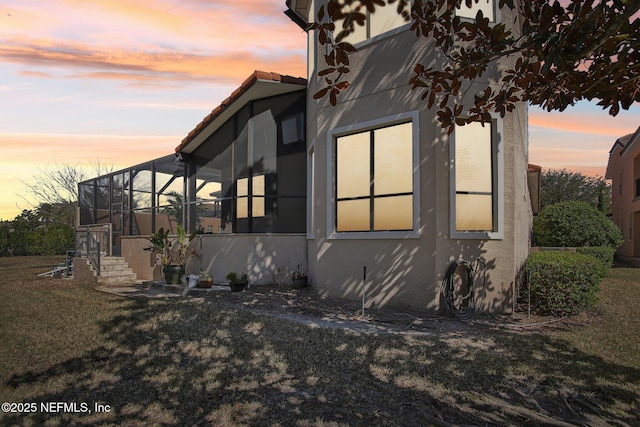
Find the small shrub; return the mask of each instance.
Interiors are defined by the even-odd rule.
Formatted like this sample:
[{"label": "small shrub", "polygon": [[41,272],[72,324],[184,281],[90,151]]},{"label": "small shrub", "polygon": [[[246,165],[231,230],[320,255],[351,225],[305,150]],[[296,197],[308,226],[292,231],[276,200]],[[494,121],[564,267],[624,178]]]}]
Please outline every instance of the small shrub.
[{"label": "small shrub", "polygon": [[576,248],[576,251],[583,254],[590,255],[599,260],[607,270],[613,265],[614,257],[616,251],[615,248],[610,247],[606,246],[596,246],[594,247],[580,247]]},{"label": "small shrub", "polygon": [[572,201],[559,203],[544,208],[534,220],[533,225],[535,244],[539,246],[566,247],[599,246],[606,246],[617,248],[622,242],[622,234],[615,224],[607,218],[604,214],[585,203]]},{"label": "small shrub", "polygon": [[[575,252],[553,251],[544,251],[531,254],[526,261],[526,266],[529,273],[529,277],[531,304],[532,311],[538,314],[559,316],[568,315],[575,315],[584,309],[593,306],[597,300],[596,294],[599,290],[599,283],[606,274],[606,270],[601,262],[592,256]],[[521,290],[526,294],[521,296],[526,298],[527,286]]]}]

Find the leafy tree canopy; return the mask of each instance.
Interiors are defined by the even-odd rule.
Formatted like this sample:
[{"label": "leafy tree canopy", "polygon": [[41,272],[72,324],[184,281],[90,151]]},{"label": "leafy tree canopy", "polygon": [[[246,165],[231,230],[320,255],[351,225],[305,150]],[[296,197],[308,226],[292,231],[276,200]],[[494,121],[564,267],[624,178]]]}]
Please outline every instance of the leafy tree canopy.
[{"label": "leafy tree canopy", "polygon": [[579,201],[584,202],[606,214],[610,212],[611,208],[611,188],[604,178],[600,177],[591,177],[575,172],[570,172],[564,169],[560,170],[549,169],[544,171],[541,178],[541,208],[557,203],[569,201]]},{"label": "leafy tree canopy", "polygon": [[75,237],[73,228],[69,224],[48,222],[47,217],[43,217],[43,210],[48,212],[52,210],[52,206],[40,206],[36,209],[24,210],[11,221],[0,221],[0,257],[9,256],[46,255],[63,254],[74,247]]},{"label": "leafy tree canopy", "polygon": [[[334,106],[339,94],[348,88],[349,56],[357,49],[344,40],[358,26],[364,26],[367,12],[374,13],[379,7],[393,7],[409,21],[416,36],[426,38],[425,43],[433,43],[446,59],[445,64],[435,69],[417,62],[408,81],[412,89],[423,91],[422,97],[430,108],[437,104],[439,123],[451,133],[455,124],[463,125],[472,121],[489,121],[491,111],[504,115],[522,101],[549,110],[562,111],[579,100],[594,100],[613,116],[640,100],[640,1],[636,0],[498,0],[498,7],[516,12],[513,24],[506,22],[491,23],[479,9],[475,20],[461,19],[454,11],[464,3],[469,7],[480,0],[414,0],[412,6],[409,0],[330,0],[318,11],[317,22],[309,26],[317,31],[320,43],[327,46],[326,67],[317,73],[325,78],[326,86],[315,94],[316,99],[328,96]],[[468,89],[468,83],[482,77],[492,64],[506,57],[514,58],[513,66],[506,70],[497,82],[474,94],[473,106],[461,106],[461,97]]]}]

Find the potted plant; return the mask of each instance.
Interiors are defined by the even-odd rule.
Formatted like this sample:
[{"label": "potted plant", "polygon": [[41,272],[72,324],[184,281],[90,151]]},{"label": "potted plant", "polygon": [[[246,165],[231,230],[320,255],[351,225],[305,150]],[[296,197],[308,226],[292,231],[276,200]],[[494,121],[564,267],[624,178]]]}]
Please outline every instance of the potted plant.
[{"label": "potted plant", "polygon": [[243,273],[239,275],[235,272],[230,272],[226,277],[227,281],[228,280],[231,291],[236,292],[242,291],[247,287],[248,283],[248,277],[246,273]]},{"label": "potted plant", "polygon": [[170,237],[169,231],[162,228],[147,238],[152,245],[144,249],[152,252],[159,256],[162,267],[163,275],[167,284],[180,284],[181,279],[185,272],[184,266],[187,254],[190,254],[189,243],[195,236],[195,232],[187,238],[184,228],[180,225],[178,225],[175,239]]},{"label": "potted plant", "polygon": [[300,268],[299,264],[297,269],[293,270],[288,274],[292,282],[292,287],[295,289],[300,289],[306,287],[308,284],[308,278],[306,272]]},{"label": "potted plant", "polygon": [[213,284],[213,278],[211,274],[206,271],[200,271],[198,277],[198,287],[203,288],[211,288]]}]

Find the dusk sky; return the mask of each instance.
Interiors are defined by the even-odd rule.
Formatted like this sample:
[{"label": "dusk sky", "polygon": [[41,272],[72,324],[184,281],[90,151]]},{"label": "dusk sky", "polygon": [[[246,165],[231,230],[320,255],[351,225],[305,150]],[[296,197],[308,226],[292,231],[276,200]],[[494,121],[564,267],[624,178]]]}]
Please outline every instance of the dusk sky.
[{"label": "dusk sky", "polygon": [[[65,165],[76,165],[87,169],[87,178],[92,177],[92,165],[98,164],[119,169],[172,153],[181,140],[255,70],[306,77],[306,36],[283,12],[286,0],[0,0],[0,219],[11,220],[24,209],[32,209],[24,182],[31,182],[38,171]],[[576,170],[593,175],[604,175],[609,150],[617,138],[635,131],[640,125],[640,105],[613,118],[594,104],[581,103],[562,113],[547,113],[531,107],[529,116],[530,162],[548,168]]]}]

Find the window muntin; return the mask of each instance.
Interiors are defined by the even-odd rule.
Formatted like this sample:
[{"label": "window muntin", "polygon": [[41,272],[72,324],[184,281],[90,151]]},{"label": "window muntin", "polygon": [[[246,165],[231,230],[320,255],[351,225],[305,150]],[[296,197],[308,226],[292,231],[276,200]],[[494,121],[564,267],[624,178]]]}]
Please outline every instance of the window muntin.
[{"label": "window muntin", "polygon": [[489,19],[490,22],[496,22],[495,4],[495,0],[479,0],[478,3],[473,2],[471,7],[466,6],[465,1],[463,0],[461,5],[456,11],[456,15],[462,18],[475,19],[479,10],[481,10],[484,17]]},{"label": "window muntin", "polygon": [[452,237],[487,238],[500,238],[501,232],[501,198],[502,191],[499,177],[502,169],[498,143],[498,124],[495,120],[491,123],[473,123],[456,127],[452,143],[453,147],[452,154],[452,210],[454,214],[452,218]]},{"label": "window muntin", "polygon": [[[252,178],[252,195],[251,199],[252,207],[252,217],[264,217],[266,212],[265,205],[265,189],[266,187],[264,175],[254,175]],[[237,218],[248,218],[249,206],[249,178],[242,178],[237,180]]]},{"label": "window muntin", "polygon": [[337,137],[335,142],[336,158],[336,232],[401,231],[413,230],[414,219],[413,206],[413,123],[408,122]]}]

